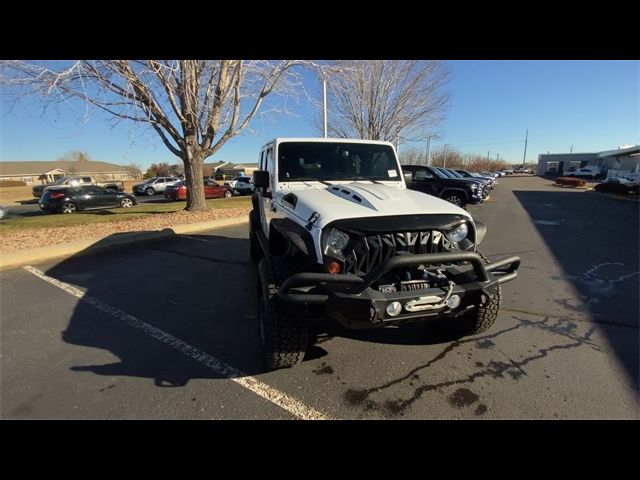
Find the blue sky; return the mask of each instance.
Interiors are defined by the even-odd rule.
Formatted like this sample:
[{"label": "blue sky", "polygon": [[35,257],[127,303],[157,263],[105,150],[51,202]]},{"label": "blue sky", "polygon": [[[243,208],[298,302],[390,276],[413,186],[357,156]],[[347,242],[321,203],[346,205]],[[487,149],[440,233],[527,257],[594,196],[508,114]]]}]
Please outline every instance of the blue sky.
[{"label": "blue sky", "polygon": [[[447,87],[452,97],[444,119],[438,130],[439,138],[431,140],[433,149],[449,144],[465,153],[489,154],[514,163],[522,163],[525,129],[529,129],[528,162],[535,162],[539,153],[558,152],[582,152],[614,149],[623,144],[640,144],[640,61],[447,61],[454,77]],[[53,160],[71,150],[85,150],[95,159],[122,164],[134,162],[146,168],[150,163],[165,161],[176,164],[177,159],[165,148],[152,130],[125,121],[113,126],[109,116],[98,111],[87,112],[83,105],[76,103],[43,112],[40,102],[31,99],[23,101],[9,112],[5,97],[0,99],[0,160]],[[247,131],[229,142],[208,161],[256,162],[259,146],[275,136],[317,136],[315,124],[319,112],[302,96],[296,101],[286,101],[291,114],[286,116],[267,114],[256,117]],[[305,83],[310,91],[320,97],[320,84],[312,74],[304,74]],[[410,144],[416,147],[426,147],[426,141]]]}]

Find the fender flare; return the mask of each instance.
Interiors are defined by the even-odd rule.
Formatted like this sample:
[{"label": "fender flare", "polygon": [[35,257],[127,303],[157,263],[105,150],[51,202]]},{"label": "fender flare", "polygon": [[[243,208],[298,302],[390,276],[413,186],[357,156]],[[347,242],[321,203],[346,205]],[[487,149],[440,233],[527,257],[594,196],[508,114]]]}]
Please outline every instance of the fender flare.
[{"label": "fender flare", "polygon": [[299,250],[313,262],[318,261],[314,242],[310,232],[301,225],[288,218],[271,219],[269,241],[269,247],[270,253],[284,253],[289,245]]}]

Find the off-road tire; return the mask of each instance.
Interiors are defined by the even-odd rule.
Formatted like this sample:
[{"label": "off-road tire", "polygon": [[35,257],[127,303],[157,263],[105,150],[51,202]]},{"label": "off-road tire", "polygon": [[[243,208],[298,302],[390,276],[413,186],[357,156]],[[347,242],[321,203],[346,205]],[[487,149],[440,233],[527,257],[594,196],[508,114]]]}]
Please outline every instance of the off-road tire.
[{"label": "off-road tire", "polygon": [[277,296],[278,288],[292,272],[290,260],[283,256],[273,256],[263,258],[258,265],[259,274],[258,283],[258,318],[260,325],[260,336],[265,367],[270,370],[274,369],[289,368],[303,360],[308,343],[309,331],[309,321],[300,310],[281,301]]},{"label": "off-road tire", "polygon": [[264,253],[262,249],[261,245],[257,237],[257,234],[255,230],[257,227],[255,219],[254,209],[249,214],[249,230],[250,252],[251,259],[257,262],[264,257]]},{"label": "off-road tire", "polygon": [[[486,331],[493,326],[497,317],[501,304],[501,285],[497,284],[495,292],[484,304],[466,313],[457,320],[463,330],[463,336],[475,335]],[[490,261],[483,255],[478,252],[485,264]]]}]

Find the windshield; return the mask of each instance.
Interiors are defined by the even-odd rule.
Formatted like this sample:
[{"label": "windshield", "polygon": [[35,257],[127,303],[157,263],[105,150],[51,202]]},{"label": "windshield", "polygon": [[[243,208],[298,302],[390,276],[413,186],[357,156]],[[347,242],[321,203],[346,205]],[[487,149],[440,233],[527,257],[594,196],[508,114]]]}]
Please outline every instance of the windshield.
[{"label": "windshield", "polygon": [[151,183],[155,181],[160,177],[154,177],[150,178],[143,183],[147,184]]},{"label": "windshield", "polygon": [[61,185],[62,184],[69,179],[73,177],[67,176],[67,177],[63,177],[53,182],[53,184],[57,185]]},{"label": "windshield", "polygon": [[446,170],[442,168],[435,169],[442,173],[445,177],[446,178],[457,178],[451,174],[451,173]]},{"label": "windshield", "polygon": [[278,154],[278,180],[282,182],[298,181],[351,180],[388,181],[400,181],[401,177],[392,147],[388,145],[335,142],[284,142],[279,145]]},{"label": "windshield", "polygon": [[465,177],[456,171],[454,170],[446,170],[450,173],[455,177],[458,178],[463,178]]}]

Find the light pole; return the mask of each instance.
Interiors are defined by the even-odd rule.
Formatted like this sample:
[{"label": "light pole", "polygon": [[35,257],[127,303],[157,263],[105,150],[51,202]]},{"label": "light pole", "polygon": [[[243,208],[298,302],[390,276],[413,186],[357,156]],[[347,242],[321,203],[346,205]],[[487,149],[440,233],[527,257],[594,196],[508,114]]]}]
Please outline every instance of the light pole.
[{"label": "light pole", "polygon": [[327,138],[327,107],[326,86],[326,79],[324,78],[322,79],[323,83],[323,126],[324,138]]},{"label": "light pole", "polygon": [[431,138],[436,137],[438,136],[434,135],[430,135],[428,136],[427,137],[427,166],[430,166],[431,162]]},{"label": "light pole", "polygon": [[443,150],[443,168],[446,168],[446,152],[447,146],[449,146],[452,144],[445,144]]}]

